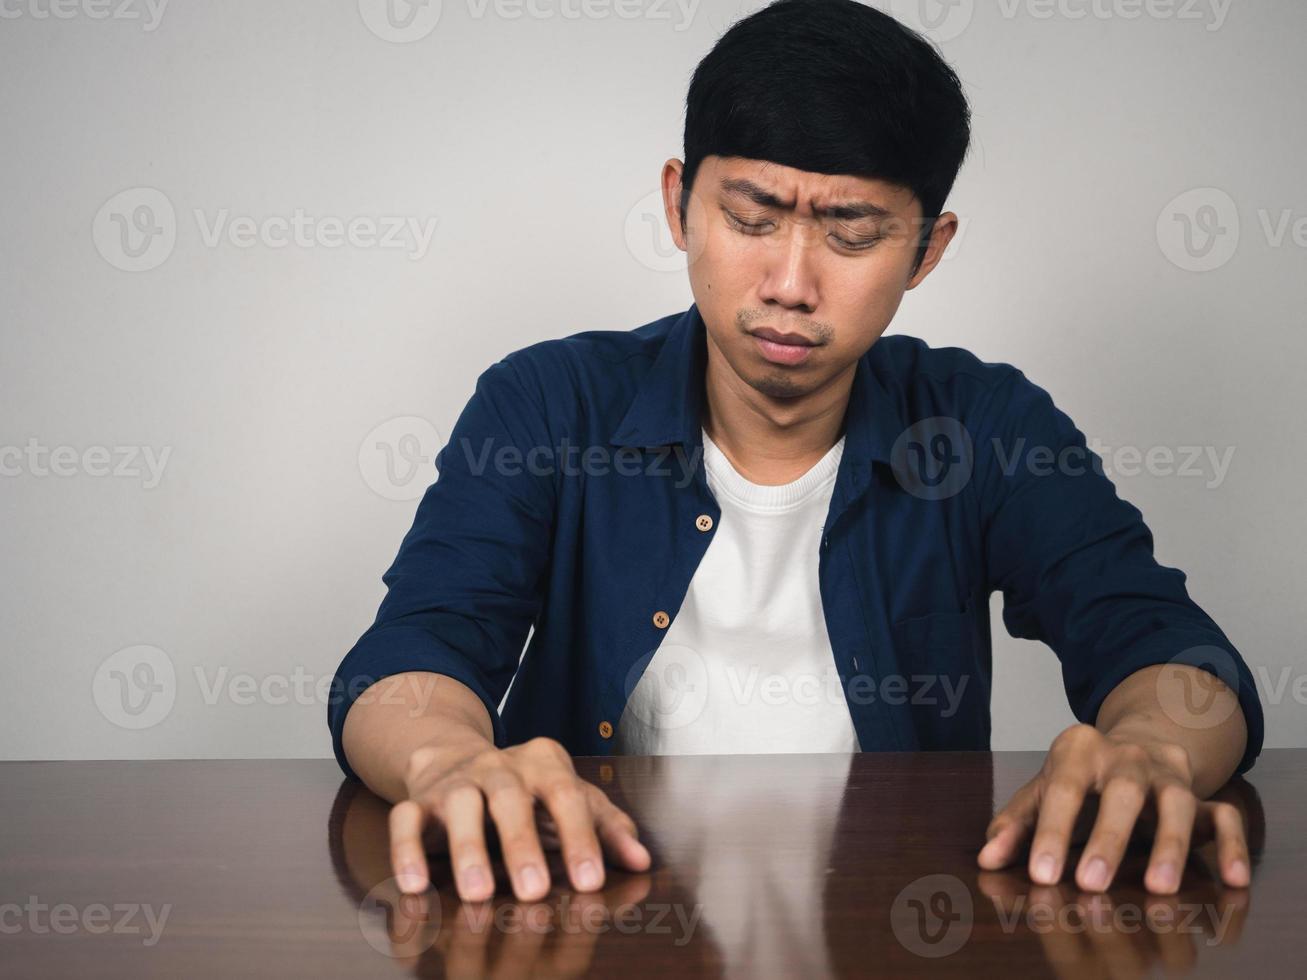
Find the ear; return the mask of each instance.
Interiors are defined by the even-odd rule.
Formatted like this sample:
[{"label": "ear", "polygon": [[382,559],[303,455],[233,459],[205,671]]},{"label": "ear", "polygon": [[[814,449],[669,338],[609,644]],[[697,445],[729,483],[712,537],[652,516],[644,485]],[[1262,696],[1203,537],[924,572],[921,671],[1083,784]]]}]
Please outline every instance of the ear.
[{"label": "ear", "polygon": [[681,160],[674,158],[665,161],[661,176],[661,187],[667,224],[676,245],[681,251],[686,251],[687,247],[682,225],[683,219],[681,206],[682,180],[685,166]]},{"label": "ear", "polygon": [[911,290],[921,283],[939,262],[958,229],[958,216],[953,212],[945,212],[935,219],[925,254],[919,266],[909,279],[906,289]]}]

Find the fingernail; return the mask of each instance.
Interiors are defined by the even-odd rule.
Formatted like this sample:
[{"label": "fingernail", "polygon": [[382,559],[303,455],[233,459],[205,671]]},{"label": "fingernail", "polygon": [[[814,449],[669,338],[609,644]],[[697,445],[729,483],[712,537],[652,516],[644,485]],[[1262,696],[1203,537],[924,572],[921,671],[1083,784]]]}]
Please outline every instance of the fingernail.
[{"label": "fingernail", "polygon": [[462,874],[462,889],[465,894],[474,894],[478,895],[484,892],[490,883],[489,877],[485,869],[479,865],[466,868]]},{"label": "fingernail", "polygon": [[1250,877],[1248,866],[1242,859],[1237,859],[1230,864],[1230,877],[1236,885],[1245,885],[1249,883]]},{"label": "fingernail", "polygon": [[397,876],[397,882],[401,891],[410,893],[423,890],[425,884],[424,877],[414,864],[406,864],[401,867]]},{"label": "fingernail", "polygon": [[528,894],[534,894],[545,889],[546,881],[541,870],[536,865],[527,865],[520,873],[519,877],[521,890]]},{"label": "fingernail", "polygon": [[1095,890],[1100,890],[1106,887],[1108,876],[1108,870],[1105,861],[1101,858],[1095,857],[1087,865],[1084,874],[1083,879],[1087,888]]},{"label": "fingernail", "polygon": [[585,890],[597,888],[601,880],[599,869],[594,860],[584,860],[575,869],[575,880],[578,888]]},{"label": "fingernail", "polygon": [[1158,866],[1154,873],[1154,881],[1159,889],[1168,891],[1176,887],[1178,880],[1177,870],[1174,864],[1167,862]]},{"label": "fingernail", "polygon": [[1055,858],[1049,854],[1043,854],[1035,861],[1034,876],[1037,881],[1046,884],[1052,884],[1056,882],[1057,863]]}]

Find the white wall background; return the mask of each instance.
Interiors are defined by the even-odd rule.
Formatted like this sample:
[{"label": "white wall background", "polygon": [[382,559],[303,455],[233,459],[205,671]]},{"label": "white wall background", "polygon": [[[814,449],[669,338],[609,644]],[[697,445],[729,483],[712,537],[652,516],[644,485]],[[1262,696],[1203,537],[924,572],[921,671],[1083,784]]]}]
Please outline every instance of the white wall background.
[{"label": "white wall background", "polygon": [[[314,691],[374,616],[388,567],[430,474],[388,470],[377,439],[433,455],[486,366],[514,348],[579,330],[632,328],[692,302],[684,272],[644,218],[664,159],[679,155],[683,102],[691,70],[729,24],[761,3],[576,0],[447,0],[421,9],[408,32],[386,29],[381,2],[285,0],[129,2],[108,19],[95,0],[38,0],[0,4],[0,181],[4,218],[0,252],[0,628],[0,755],[7,759],[329,755],[324,706]],[[1106,453],[1206,447],[1230,463],[1222,476],[1208,458],[1184,476],[1161,464],[1115,481],[1153,527],[1160,561],[1186,570],[1191,590],[1269,684],[1268,746],[1307,745],[1302,634],[1304,410],[1307,196],[1304,189],[1307,6],[1290,0],[1000,0],[939,6],[923,10],[974,102],[976,144],[950,204],[965,219],[961,242],[890,328],[1022,366]],[[995,595],[995,748],[1041,748],[1070,720],[1052,651],[1005,635]],[[298,210],[314,221],[397,217],[436,224],[427,249],[268,242]],[[122,709],[113,670],[165,690],[136,716]],[[163,229],[138,259],[122,249],[121,221]],[[884,2],[911,23],[918,3]],[[1178,209],[1197,225],[1187,251]],[[165,461],[156,486],[145,452]]]}]

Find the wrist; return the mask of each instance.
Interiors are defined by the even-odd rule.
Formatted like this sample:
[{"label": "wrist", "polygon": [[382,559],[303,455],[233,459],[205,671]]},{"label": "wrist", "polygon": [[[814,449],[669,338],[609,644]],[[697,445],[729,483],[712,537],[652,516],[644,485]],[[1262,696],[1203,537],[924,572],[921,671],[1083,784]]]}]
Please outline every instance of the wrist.
[{"label": "wrist", "polygon": [[1153,762],[1171,773],[1187,786],[1192,788],[1194,781],[1193,761],[1188,746],[1178,741],[1168,738],[1165,733],[1159,733],[1146,717],[1141,716],[1134,718],[1126,716],[1104,733],[1105,737],[1120,744],[1130,744],[1142,748]]},{"label": "wrist", "polygon": [[447,771],[469,760],[478,754],[495,749],[494,743],[472,726],[453,725],[437,735],[420,742],[409,750],[405,761],[404,776],[406,785],[410,787],[425,774],[432,770]]}]

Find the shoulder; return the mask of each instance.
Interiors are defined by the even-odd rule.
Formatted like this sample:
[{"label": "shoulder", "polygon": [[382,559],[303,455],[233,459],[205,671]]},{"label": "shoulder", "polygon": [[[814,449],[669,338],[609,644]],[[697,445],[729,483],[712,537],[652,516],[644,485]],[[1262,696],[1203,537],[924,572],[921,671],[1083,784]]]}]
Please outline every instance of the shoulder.
[{"label": "shoulder", "polygon": [[945,419],[959,422],[972,439],[978,456],[989,454],[997,441],[1010,446],[1033,445],[1059,447],[1083,438],[1074,421],[1059,407],[1046,389],[1028,378],[1023,370],[1006,361],[987,361],[962,347],[932,347],[919,338],[903,335],[882,337],[872,349],[873,369],[896,403],[904,427],[926,419]]},{"label": "shoulder", "polygon": [[519,383],[540,393],[547,403],[581,396],[602,397],[604,393],[627,391],[652,365],[675,322],[682,315],[678,312],[630,329],[590,329],[536,342],[511,352],[489,368],[487,372],[506,372],[516,377]]},{"label": "shoulder", "polygon": [[678,312],[627,330],[595,329],[544,340],[513,350],[484,370],[477,382],[477,388],[506,403],[529,407],[553,436],[605,441],[624,414],[682,314]]},{"label": "shoulder", "polygon": [[871,368],[886,387],[921,396],[929,393],[946,394],[963,401],[978,398],[984,399],[1005,385],[1012,384],[1021,373],[1013,364],[1001,361],[985,361],[972,351],[956,346],[933,347],[921,338],[903,334],[882,336],[868,353]]},{"label": "shoulder", "polygon": [[997,404],[1006,403],[1021,389],[1039,391],[1015,365],[1004,361],[986,361],[972,351],[956,346],[931,346],[924,339],[904,334],[882,336],[866,355],[873,373],[898,404],[907,421],[941,414],[967,422],[978,421]]}]

